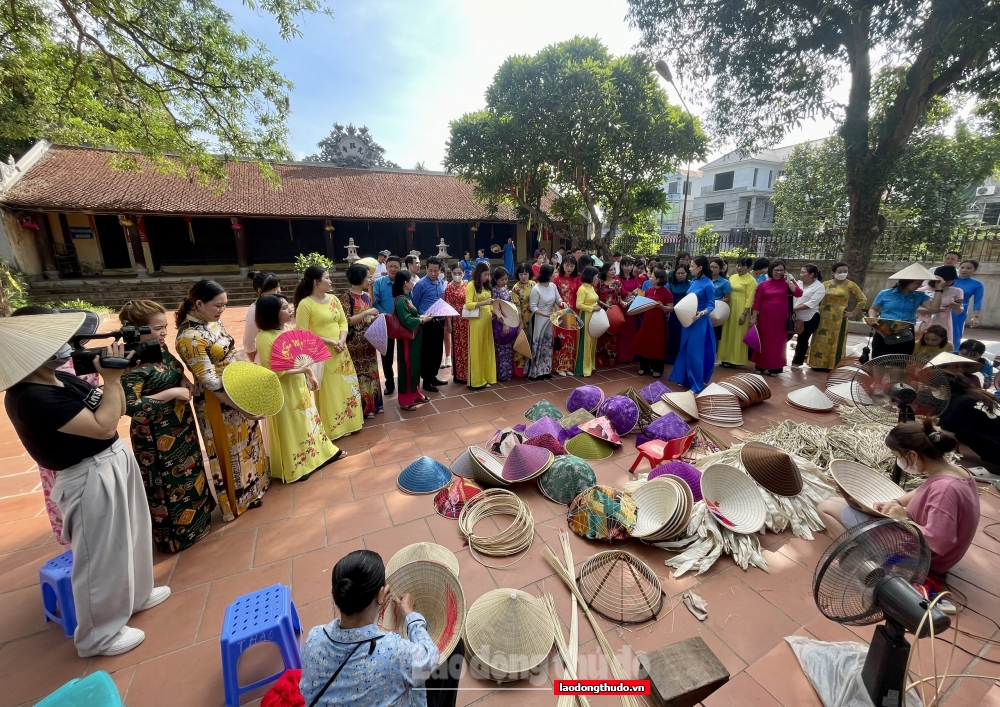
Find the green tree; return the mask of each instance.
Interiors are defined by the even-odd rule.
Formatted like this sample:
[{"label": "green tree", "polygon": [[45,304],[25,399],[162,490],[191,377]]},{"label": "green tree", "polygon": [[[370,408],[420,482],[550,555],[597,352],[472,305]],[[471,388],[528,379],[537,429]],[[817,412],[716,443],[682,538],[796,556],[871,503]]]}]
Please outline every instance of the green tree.
[{"label": "green tree", "polygon": [[[358,136],[367,143],[370,153],[367,157],[372,166],[399,169],[399,165],[385,158],[385,149],[373,139],[367,125],[357,129],[352,123],[346,126],[335,122],[331,133],[316,145],[320,148],[320,152],[304,158],[308,162],[333,163],[338,164],[345,158],[341,153],[339,143],[345,138]],[[421,165],[415,169],[422,169]]]},{"label": "green tree", "polygon": [[717,252],[720,239],[720,235],[716,232],[711,224],[707,223],[700,226],[695,232],[694,237],[695,253],[700,254],[711,255]]},{"label": "green tree", "polygon": [[663,245],[663,239],[659,231],[658,223],[655,212],[650,210],[631,215],[622,226],[621,231],[611,241],[611,250],[634,255],[648,256],[656,254],[660,251]]},{"label": "green tree", "polygon": [[415,165],[413,169],[417,171],[426,171],[427,169],[424,161],[418,161]]},{"label": "green tree", "polygon": [[[222,165],[227,156],[260,161],[288,158],[286,118],[289,112],[288,92],[292,85],[275,69],[275,59],[260,42],[233,28],[231,17],[211,1],[149,0],[121,3],[104,0],[11,0],[0,7],[0,140],[14,147],[43,138],[66,144],[87,144],[143,153],[163,170],[186,174],[193,168],[203,182],[224,177]],[[246,5],[273,15],[285,40],[300,35],[296,22],[301,15],[324,10],[320,0],[245,0]],[[134,157],[118,156],[117,166],[137,168],[139,161]],[[178,159],[165,159],[166,153],[174,153]]]},{"label": "green tree", "polygon": [[[844,119],[839,132],[844,144],[845,183],[849,212],[844,254],[853,274],[863,282],[875,241],[881,233],[880,209],[893,171],[904,155],[910,139],[937,98],[950,94],[988,99],[996,111],[1000,80],[1000,8],[994,0],[931,0],[890,3],[861,0],[629,0],[629,20],[641,29],[645,51],[674,59],[681,76],[706,87],[712,101],[711,119],[720,134],[746,149],[775,142],[807,117],[836,115]],[[899,69],[880,85],[872,73],[873,56],[888,55]],[[848,103],[842,107],[829,99],[829,91],[846,69],[851,76]]]},{"label": "green tree", "polygon": [[664,201],[660,180],[683,160],[703,156],[708,143],[695,118],[670,105],[649,64],[637,55],[614,58],[598,39],[577,38],[545,48],[534,56],[511,56],[502,64],[486,94],[487,108],[452,121],[445,167],[476,185],[476,197],[489,204],[508,203],[553,230],[567,233],[555,223],[550,207],[550,189],[577,197],[596,234],[593,245],[608,256],[607,241],[613,240],[621,224],[634,215],[663,207]]}]

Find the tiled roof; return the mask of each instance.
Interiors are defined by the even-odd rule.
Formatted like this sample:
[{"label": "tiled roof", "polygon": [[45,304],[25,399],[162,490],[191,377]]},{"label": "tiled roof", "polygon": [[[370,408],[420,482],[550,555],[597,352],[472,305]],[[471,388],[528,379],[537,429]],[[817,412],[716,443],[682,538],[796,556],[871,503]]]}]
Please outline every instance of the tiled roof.
[{"label": "tiled roof", "polygon": [[485,220],[513,221],[517,218],[511,208],[503,205],[495,216],[490,216],[485,205],[474,202],[473,186],[445,173],[352,169],[305,163],[277,163],[273,166],[281,181],[276,188],[269,183],[254,162],[227,162],[228,189],[220,194],[179,177],[160,174],[147,164],[141,172],[114,170],[109,163],[110,151],[53,145],[0,200],[1,205],[44,210],[253,216],[460,221]]}]

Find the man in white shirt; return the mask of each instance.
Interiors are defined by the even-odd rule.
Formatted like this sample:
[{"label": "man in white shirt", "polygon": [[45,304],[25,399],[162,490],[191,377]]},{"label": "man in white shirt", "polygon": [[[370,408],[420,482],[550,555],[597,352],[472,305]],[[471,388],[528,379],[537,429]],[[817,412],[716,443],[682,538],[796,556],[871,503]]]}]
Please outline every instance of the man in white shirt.
[{"label": "man in white shirt", "polygon": [[373,277],[373,280],[385,275],[387,271],[386,264],[386,260],[392,253],[388,250],[382,250],[377,256],[377,263]]},{"label": "man in white shirt", "polygon": [[616,276],[620,275],[620,270],[621,266],[620,264],[622,257],[622,253],[618,252],[613,252],[613,262],[612,267]]},{"label": "man in white shirt", "polygon": [[808,264],[801,269],[798,284],[803,293],[801,297],[795,297],[793,301],[793,308],[796,320],[797,341],[791,366],[796,369],[803,365],[810,343],[811,337],[818,327],[820,322],[819,308],[826,292],[821,273],[817,265]]}]

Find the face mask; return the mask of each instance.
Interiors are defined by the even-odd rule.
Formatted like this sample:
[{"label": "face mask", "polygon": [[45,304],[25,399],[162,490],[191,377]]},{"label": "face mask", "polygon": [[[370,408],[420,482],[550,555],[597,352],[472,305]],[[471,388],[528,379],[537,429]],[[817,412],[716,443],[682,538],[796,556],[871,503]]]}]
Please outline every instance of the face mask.
[{"label": "face mask", "polygon": [[64,365],[71,357],[72,349],[68,343],[61,345],[59,350],[55,353],[51,359],[48,360],[43,364],[54,371]]},{"label": "face mask", "polygon": [[461,282],[463,279],[463,275],[461,274],[457,274],[453,275],[453,281],[457,282]]},{"label": "face mask", "polygon": [[840,281],[846,280],[848,276],[848,273],[834,273],[834,278]]},{"label": "face mask", "polygon": [[900,469],[904,472],[912,475],[917,473],[917,470],[914,468],[912,466],[905,457],[898,457],[896,461]]}]

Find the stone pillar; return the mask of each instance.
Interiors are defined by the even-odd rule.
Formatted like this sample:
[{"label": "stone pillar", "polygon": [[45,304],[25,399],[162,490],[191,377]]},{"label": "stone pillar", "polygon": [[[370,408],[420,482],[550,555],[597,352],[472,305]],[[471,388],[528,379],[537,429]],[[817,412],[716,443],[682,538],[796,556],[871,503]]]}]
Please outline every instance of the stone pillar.
[{"label": "stone pillar", "polygon": [[250,273],[251,267],[248,255],[248,248],[247,241],[243,226],[237,217],[231,217],[231,227],[233,231],[238,264],[240,268],[240,275],[245,276]]},{"label": "stone pillar", "polygon": [[137,276],[141,278],[149,277],[149,272],[146,261],[142,241],[140,235],[133,218],[125,214],[119,214],[118,218],[123,230],[129,250],[133,260]]}]

